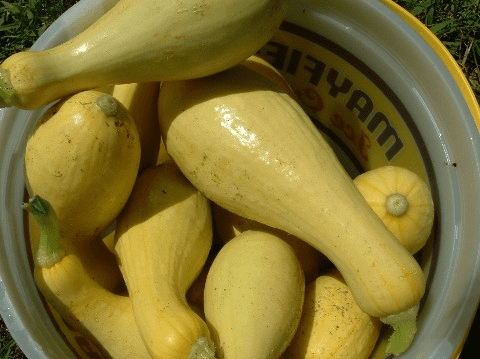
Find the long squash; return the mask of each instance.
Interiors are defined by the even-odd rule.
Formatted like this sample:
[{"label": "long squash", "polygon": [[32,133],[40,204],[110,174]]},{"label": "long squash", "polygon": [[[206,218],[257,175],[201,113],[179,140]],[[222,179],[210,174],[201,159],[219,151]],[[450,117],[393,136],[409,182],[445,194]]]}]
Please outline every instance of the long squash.
[{"label": "long squash", "polygon": [[[85,259],[78,255],[67,246],[60,234],[58,218],[51,204],[45,198],[35,196],[23,207],[33,215],[40,228],[40,238],[38,248],[35,253],[34,275],[37,286],[47,301],[63,318],[71,327],[80,332],[107,356],[114,359],[128,359],[132,358],[145,359],[151,358],[148,353],[137,329],[133,313],[132,303],[129,297],[114,294],[104,288],[95,280],[91,276],[85,267]],[[93,259],[90,259],[88,265],[92,265]]]},{"label": "long squash", "polygon": [[82,90],[120,83],[159,81],[200,77],[212,74],[235,65],[260,49],[270,38],[277,29],[286,14],[290,0],[185,0],[178,1],[163,0],[120,0],[106,13],[88,28],[72,39],[51,49],[40,51],[23,51],[9,57],[0,66],[0,107],[14,106],[27,109],[39,108],[54,100]]},{"label": "long squash", "polygon": [[128,291],[132,300],[135,318],[143,339],[152,357],[157,359],[196,358],[197,353],[204,353],[208,359],[214,357],[208,328],[206,324],[193,310],[186,301],[186,292],[200,272],[207,258],[212,242],[212,230],[210,202],[188,182],[173,162],[168,162],[157,166],[146,169],[139,177],[125,208],[117,220],[115,248]]},{"label": "long squash", "polygon": [[298,103],[279,86],[248,66],[239,65],[222,73],[201,79],[163,83],[159,98],[159,121],[167,150],[189,180],[212,201],[234,213],[283,230],[304,240],[326,255],[341,272],[360,307],[370,315],[395,322],[397,315],[417,305],[425,291],[425,280],[421,268],[414,258],[398,241],[370,207],[358,190],[330,147]]}]

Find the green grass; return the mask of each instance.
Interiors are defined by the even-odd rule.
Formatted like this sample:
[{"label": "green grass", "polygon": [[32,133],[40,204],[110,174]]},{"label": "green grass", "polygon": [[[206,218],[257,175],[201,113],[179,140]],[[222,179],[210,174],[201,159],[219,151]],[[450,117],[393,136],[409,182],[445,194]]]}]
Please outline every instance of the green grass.
[{"label": "green grass", "polygon": [[[480,0],[461,0],[457,1],[445,0],[393,0],[409,11],[425,24],[443,43],[449,50],[463,70],[480,103]],[[13,53],[29,48],[50,24],[78,0],[13,0],[0,2],[0,62]],[[4,323],[0,317],[0,359],[21,359],[26,358],[11,337]]]},{"label": "green grass", "polygon": [[[480,100],[480,0],[392,0],[409,11],[424,23],[443,43],[450,51],[464,72],[479,101]],[[79,0],[12,0],[8,1],[0,1],[0,62],[13,53],[30,47],[33,43],[53,21]]]},{"label": "green grass", "polygon": [[0,359],[26,359],[26,357],[12,338],[9,333],[3,321],[0,316]]},{"label": "green grass", "polygon": [[406,9],[424,23],[443,43],[453,56],[462,69],[476,95],[477,99],[480,103],[480,0],[460,0],[456,1],[448,0],[393,0],[398,4]]},{"label": "green grass", "polygon": [[15,1],[0,1],[0,62],[8,56],[14,53],[30,47],[52,22],[62,14],[66,10],[78,1],[72,0],[19,0]]}]

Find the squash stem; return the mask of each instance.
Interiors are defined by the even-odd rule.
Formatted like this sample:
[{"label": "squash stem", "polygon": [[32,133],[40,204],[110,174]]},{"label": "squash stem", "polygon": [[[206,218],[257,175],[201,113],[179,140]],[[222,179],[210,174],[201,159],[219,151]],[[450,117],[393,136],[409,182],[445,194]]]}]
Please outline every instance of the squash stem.
[{"label": "squash stem", "polygon": [[37,195],[31,198],[29,202],[24,204],[22,207],[33,215],[40,228],[40,237],[34,260],[36,265],[43,267],[50,266],[59,261],[66,253],[60,243],[60,233],[58,220],[55,211],[49,202]]},{"label": "squash stem", "polygon": [[413,307],[403,312],[380,318],[382,322],[391,326],[393,330],[393,332],[388,339],[387,348],[386,347],[385,357],[391,354],[396,356],[401,354],[407,350],[413,341],[417,328],[416,321],[417,323],[417,315],[419,307],[418,304]]},{"label": "squash stem", "polygon": [[113,96],[106,94],[105,95],[99,96],[96,102],[96,104],[101,111],[107,116],[116,116],[118,109],[118,102]]},{"label": "squash stem", "polygon": [[0,67],[0,108],[14,106],[15,104],[15,96],[16,92],[11,83],[8,73],[4,69]]},{"label": "squash stem", "polygon": [[214,350],[207,339],[204,337],[200,337],[197,341],[197,342],[192,345],[190,352],[187,358],[188,359],[216,359]]},{"label": "squash stem", "polygon": [[386,202],[386,206],[387,212],[391,215],[398,217],[402,216],[403,215],[407,212],[409,205],[408,199],[403,195],[398,193],[391,195],[387,197]]}]

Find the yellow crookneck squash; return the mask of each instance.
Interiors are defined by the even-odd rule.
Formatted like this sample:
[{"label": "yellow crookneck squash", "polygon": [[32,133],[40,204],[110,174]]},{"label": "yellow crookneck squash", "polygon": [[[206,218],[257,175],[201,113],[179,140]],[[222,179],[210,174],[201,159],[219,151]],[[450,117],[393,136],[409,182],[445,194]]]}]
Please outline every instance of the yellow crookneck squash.
[{"label": "yellow crookneck squash", "polygon": [[301,315],[305,290],[304,276],[300,264],[292,247],[279,237],[263,231],[248,230],[240,234],[225,244],[214,259],[206,278],[204,300],[205,317],[209,326],[216,345],[218,358],[223,359],[276,359],[285,349],[296,331]]},{"label": "yellow crookneck squash", "polygon": [[350,290],[337,269],[332,269],[318,277],[306,287],[304,305],[300,322],[294,337],[283,355],[283,359],[369,359],[379,337],[382,324],[380,320],[367,314],[359,308]]},{"label": "yellow crookneck squash", "polygon": [[138,174],[141,152],[138,132],[135,123],[125,107],[111,96],[101,92],[88,90],[63,99],[51,107],[39,120],[28,138],[25,150],[25,174],[26,186],[30,195],[40,195],[51,203],[59,219],[62,236],[79,241],[97,237],[110,226],[125,205]]},{"label": "yellow crookneck squash", "polygon": [[95,347],[100,349],[106,357],[114,359],[129,359],[133,358],[146,359],[150,357],[136,327],[131,301],[129,297],[115,294],[107,290],[91,277],[86,265],[93,265],[94,258],[86,261],[68,246],[60,235],[58,219],[52,206],[47,200],[39,196],[34,196],[23,207],[32,215],[39,226],[40,236],[37,249],[34,253],[34,276],[37,286],[47,302],[59,313],[68,325],[84,335],[90,342],[95,343]]},{"label": "yellow crookneck squash", "polygon": [[326,141],[301,107],[287,91],[251,66],[248,61],[222,73],[199,79],[162,83],[159,99],[159,122],[167,151],[188,179],[211,200],[231,212],[285,231],[305,241],[327,256],[341,273],[362,310],[391,324],[405,320],[400,314],[407,313],[415,321],[415,314],[409,310],[417,306],[425,291],[425,279],[421,268],[413,256],[403,247],[366,202]]},{"label": "yellow crookneck squash", "polygon": [[22,51],[7,58],[0,66],[0,107],[14,106],[27,109],[39,108],[55,100],[80,91],[112,84],[174,80],[206,76],[234,66],[256,52],[270,39],[286,15],[291,0],[184,0],[180,1],[162,0],[119,0],[112,8],[86,29],[71,39],[53,48],[40,51]]},{"label": "yellow crookneck squash", "polygon": [[172,161],[147,169],[139,176],[128,203],[117,220],[115,247],[120,267],[132,302],[137,325],[151,356],[158,359],[177,359],[214,358],[213,345],[207,325],[186,302],[186,292],[198,275],[205,263],[212,244],[212,228],[210,202],[186,179]]},{"label": "yellow crookneck squash", "polygon": [[383,166],[363,173],[354,178],[354,183],[375,212],[405,248],[413,254],[417,253],[426,243],[431,233],[434,221],[434,204],[431,192],[426,182],[415,173],[405,168],[394,166]]}]

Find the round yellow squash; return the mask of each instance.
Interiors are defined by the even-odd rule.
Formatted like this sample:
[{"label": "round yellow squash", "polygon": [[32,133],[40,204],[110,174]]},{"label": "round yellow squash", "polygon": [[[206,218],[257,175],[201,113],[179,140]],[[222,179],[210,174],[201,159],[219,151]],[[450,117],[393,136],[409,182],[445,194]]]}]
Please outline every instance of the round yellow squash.
[{"label": "round yellow squash", "polygon": [[31,196],[40,195],[51,203],[57,214],[60,222],[62,237],[79,239],[96,237],[114,221],[125,204],[132,189],[138,173],[141,152],[138,132],[135,124],[125,107],[111,96],[98,91],[84,91],[64,99],[57,103],[44,114],[28,139],[25,152],[25,173],[27,188]]},{"label": "round yellow squash", "polygon": [[387,227],[410,253],[414,254],[424,246],[432,230],[434,218],[434,204],[430,190],[426,182],[413,172],[405,168],[394,166],[384,166],[366,172],[354,178],[354,183],[374,211],[381,219]]}]

